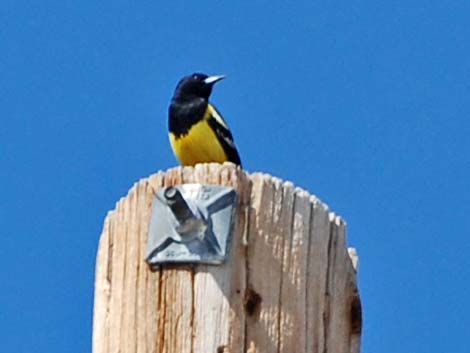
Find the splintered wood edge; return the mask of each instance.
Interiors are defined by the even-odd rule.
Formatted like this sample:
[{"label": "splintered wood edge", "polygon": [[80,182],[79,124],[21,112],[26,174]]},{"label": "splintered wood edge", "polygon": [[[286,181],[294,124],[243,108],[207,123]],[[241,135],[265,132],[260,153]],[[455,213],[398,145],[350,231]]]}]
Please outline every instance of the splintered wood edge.
[{"label": "splintered wood edge", "polygon": [[[239,169],[239,172],[243,173],[247,178],[252,180],[257,178],[261,178],[274,184],[282,183],[287,187],[291,186],[291,187],[295,188],[295,194],[300,194],[309,195],[310,199],[310,203],[318,207],[322,207],[325,211],[329,212],[329,219],[333,222],[337,222],[346,226],[346,222],[342,218],[331,211],[328,205],[315,195],[300,187],[296,186],[290,181],[285,181],[268,173],[258,172],[249,173],[229,162],[222,163],[224,164],[210,163],[206,164],[209,170],[223,169],[227,168],[232,169]],[[177,166],[164,171],[160,170],[153,174],[136,182],[129,190],[126,196],[121,197],[118,202],[116,202],[114,210],[109,210],[105,218],[102,234],[107,230],[107,225],[109,221],[116,214],[118,205],[128,198],[131,193],[141,184],[144,183],[151,187],[151,188],[156,196],[157,190],[164,186],[161,183],[162,177],[170,175],[177,176],[190,175],[195,172],[197,167]],[[359,261],[359,256],[356,248],[352,247],[348,247],[347,250],[351,263],[352,269],[356,272],[358,271]]]},{"label": "splintered wood edge", "polygon": [[356,272],[358,271],[359,263],[359,259],[356,248],[352,247],[350,247],[346,250],[348,250],[348,254],[351,260],[352,264],[353,267]]}]

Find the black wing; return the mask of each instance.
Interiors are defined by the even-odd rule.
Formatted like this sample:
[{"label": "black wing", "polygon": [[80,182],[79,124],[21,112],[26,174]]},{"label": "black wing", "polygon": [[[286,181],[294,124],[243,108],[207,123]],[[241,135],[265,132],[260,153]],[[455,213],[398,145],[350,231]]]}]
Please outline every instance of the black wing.
[{"label": "black wing", "polygon": [[240,158],[235,144],[233,138],[232,134],[228,128],[228,126],[225,122],[220,114],[210,103],[209,105],[211,109],[212,107],[213,111],[207,121],[213,129],[227,156],[229,161],[237,165],[242,166]]}]

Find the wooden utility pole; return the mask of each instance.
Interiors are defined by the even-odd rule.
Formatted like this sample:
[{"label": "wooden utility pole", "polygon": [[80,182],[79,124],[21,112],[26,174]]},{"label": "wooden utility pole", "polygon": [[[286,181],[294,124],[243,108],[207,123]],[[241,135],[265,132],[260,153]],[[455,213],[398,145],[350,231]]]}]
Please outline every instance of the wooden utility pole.
[{"label": "wooden utility pole", "polygon": [[[345,223],[314,196],[288,182],[260,173],[249,174],[230,164],[225,164],[202,164],[195,167],[179,167],[155,174],[136,183],[129,192],[106,217],[97,257],[95,291],[93,342],[93,353],[126,353],[130,352],[155,353],[300,353],[359,353],[361,329],[361,306],[356,284],[357,259],[354,249],[347,250],[345,242]],[[152,203],[158,189],[183,183],[219,184],[234,187],[239,196],[234,232],[228,260],[220,266],[200,265],[183,265],[161,266],[155,271],[150,270],[145,260],[145,254]]]}]

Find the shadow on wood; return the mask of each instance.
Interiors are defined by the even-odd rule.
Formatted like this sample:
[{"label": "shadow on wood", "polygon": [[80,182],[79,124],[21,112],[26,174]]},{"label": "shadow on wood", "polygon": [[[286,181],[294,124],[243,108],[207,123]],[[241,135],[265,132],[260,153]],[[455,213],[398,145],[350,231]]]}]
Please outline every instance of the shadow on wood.
[{"label": "shadow on wood", "polygon": [[[356,252],[351,250],[352,262],[345,243],[345,223],[331,212],[321,201],[291,184],[261,173],[248,174],[231,164],[202,164],[195,167],[180,167],[161,172],[138,182],[107,216],[99,246],[96,269],[93,344],[94,353],[122,352],[213,353],[272,352],[299,353],[306,352],[359,352],[362,322],[361,307],[356,284]],[[156,191],[162,187],[183,183],[197,183],[233,186],[240,197],[233,239],[229,258],[223,266],[193,265],[164,266],[152,273],[145,262],[146,241],[152,202]]]}]

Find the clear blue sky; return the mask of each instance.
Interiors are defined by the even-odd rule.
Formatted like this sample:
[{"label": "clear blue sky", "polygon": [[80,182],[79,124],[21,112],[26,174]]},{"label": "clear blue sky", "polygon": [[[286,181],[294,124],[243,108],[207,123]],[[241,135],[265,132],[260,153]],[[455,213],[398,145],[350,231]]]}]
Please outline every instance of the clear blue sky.
[{"label": "clear blue sky", "polygon": [[0,1],[0,228],[2,232],[0,251],[0,352],[90,352],[95,254],[104,216],[137,180],[176,164],[167,140],[167,104],[179,77],[194,71],[228,75],[228,79],[217,85],[212,98],[231,126],[247,171],[263,171],[289,180],[317,195],[348,222],[348,244],[357,247],[360,257],[360,289],[364,308],[363,353],[399,353],[468,352],[470,268],[470,3],[466,1],[348,1],[318,2],[252,1],[242,2],[210,1],[171,1],[168,6],[152,1]]}]

